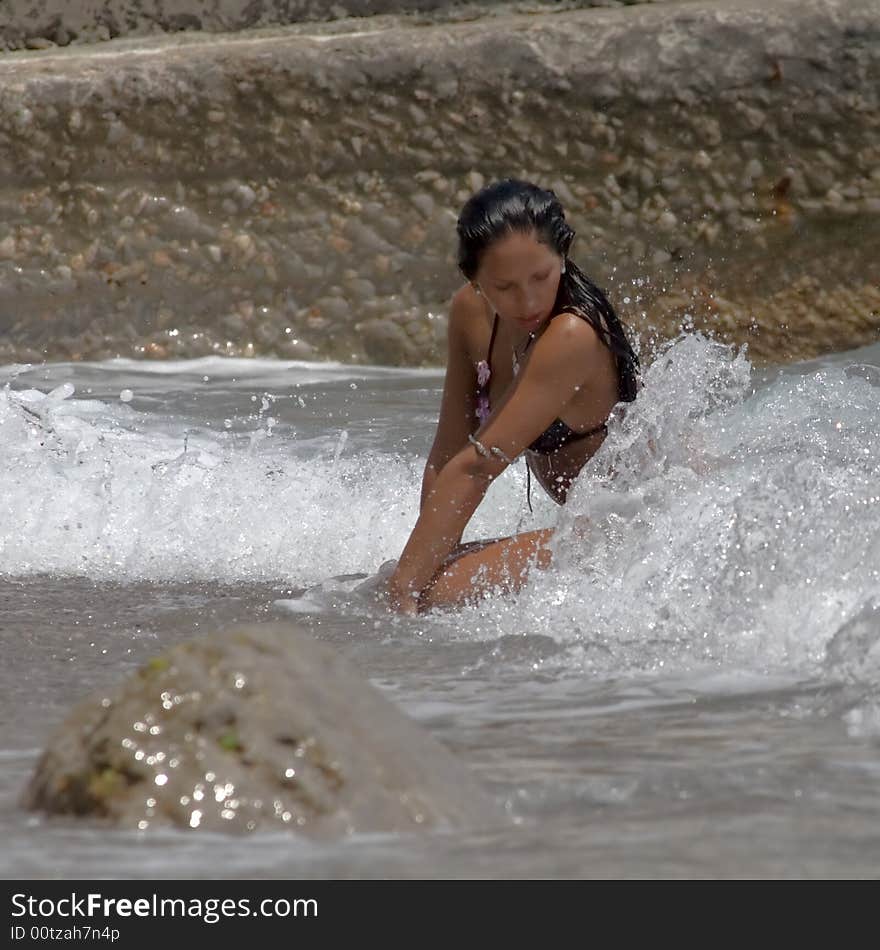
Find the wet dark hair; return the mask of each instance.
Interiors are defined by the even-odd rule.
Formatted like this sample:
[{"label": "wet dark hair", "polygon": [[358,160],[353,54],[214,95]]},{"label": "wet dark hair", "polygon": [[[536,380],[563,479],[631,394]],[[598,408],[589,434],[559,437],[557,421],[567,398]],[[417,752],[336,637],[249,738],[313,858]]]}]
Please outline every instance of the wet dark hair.
[{"label": "wet dark hair", "polygon": [[619,400],[629,402],[636,398],[639,380],[639,361],[628,340],[621,321],[603,292],[567,257],[576,232],[566,222],[563,208],[555,193],[519,179],[506,179],[488,185],[473,195],[464,205],[457,223],[459,268],[468,280],[474,280],[484,251],[495,241],[511,233],[534,234],[537,239],[560,255],[565,262],[565,272],[561,277],[555,305],[555,312],[574,311],[587,320],[617,359]]}]

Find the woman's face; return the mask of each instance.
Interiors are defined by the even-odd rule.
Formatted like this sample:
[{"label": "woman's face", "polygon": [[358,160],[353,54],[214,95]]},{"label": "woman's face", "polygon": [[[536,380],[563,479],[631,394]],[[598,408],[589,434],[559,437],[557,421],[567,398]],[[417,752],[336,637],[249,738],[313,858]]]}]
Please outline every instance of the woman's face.
[{"label": "woman's face", "polygon": [[553,249],[538,241],[534,233],[513,232],[493,242],[483,253],[474,282],[501,319],[525,332],[534,332],[552,313],[560,282],[562,259]]}]

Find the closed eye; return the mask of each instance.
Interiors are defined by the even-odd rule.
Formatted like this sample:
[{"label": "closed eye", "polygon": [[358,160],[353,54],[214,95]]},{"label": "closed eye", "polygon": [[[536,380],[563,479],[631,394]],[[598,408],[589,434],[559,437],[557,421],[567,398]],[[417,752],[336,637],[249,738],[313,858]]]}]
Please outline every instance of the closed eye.
[{"label": "closed eye", "polygon": [[[530,278],[532,282],[542,282],[548,279],[552,272],[552,267],[543,273],[534,275]],[[496,284],[494,289],[498,292],[505,292],[511,289],[513,285],[509,284]]]}]

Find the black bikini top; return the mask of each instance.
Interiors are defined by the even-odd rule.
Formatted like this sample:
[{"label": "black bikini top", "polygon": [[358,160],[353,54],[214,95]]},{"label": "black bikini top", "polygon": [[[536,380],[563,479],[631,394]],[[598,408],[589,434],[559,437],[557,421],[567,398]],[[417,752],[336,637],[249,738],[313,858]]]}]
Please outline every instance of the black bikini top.
[{"label": "black bikini top", "polygon": [[[607,433],[607,424],[603,423],[584,432],[575,431],[562,420],[558,418],[528,446],[529,451],[544,455],[550,455],[568,444],[600,434]],[[499,322],[499,316],[495,313],[488,351],[486,359],[477,363],[477,394],[476,413],[482,425],[487,421],[491,412],[489,393],[489,385],[491,377],[491,358]],[[525,350],[536,338],[531,334]],[[518,364],[514,359],[514,373],[518,368]]]}]

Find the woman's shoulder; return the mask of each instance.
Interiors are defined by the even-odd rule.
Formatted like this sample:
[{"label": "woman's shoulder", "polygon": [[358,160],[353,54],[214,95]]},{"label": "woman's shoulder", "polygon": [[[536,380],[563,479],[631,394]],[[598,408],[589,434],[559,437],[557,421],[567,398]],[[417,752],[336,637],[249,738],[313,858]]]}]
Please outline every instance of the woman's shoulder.
[{"label": "woman's shoulder", "polygon": [[569,308],[560,311],[551,317],[544,332],[541,336],[541,340],[545,342],[545,347],[563,348],[574,347],[579,350],[591,350],[602,343],[601,338],[591,321],[577,311]]},{"label": "woman's shoulder", "polygon": [[467,281],[452,295],[450,317],[471,319],[486,315],[487,307],[485,298]]},{"label": "woman's shoulder", "polygon": [[571,373],[598,378],[596,374],[604,374],[605,368],[610,368],[608,362],[609,352],[602,342],[594,327],[575,312],[564,310],[551,317],[533,347],[533,356],[531,360],[537,373],[542,376],[564,375]]},{"label": "woman's shoulder", "polygon": [[470,283],[466,283],[453,294],[449,313],[450,335],[464,343],[469,351],[480,351],[484,338],[491,330],[491,317],[484,297],[477,293]]}]

